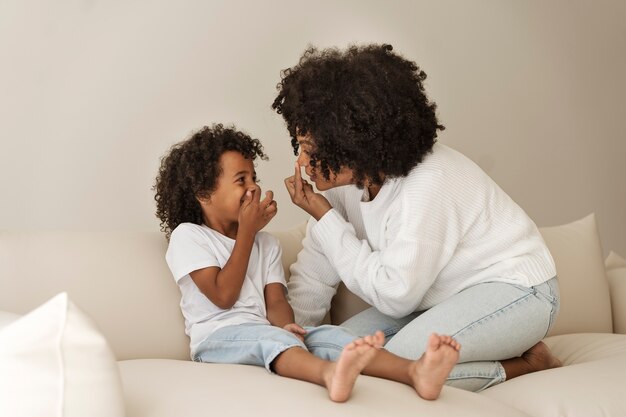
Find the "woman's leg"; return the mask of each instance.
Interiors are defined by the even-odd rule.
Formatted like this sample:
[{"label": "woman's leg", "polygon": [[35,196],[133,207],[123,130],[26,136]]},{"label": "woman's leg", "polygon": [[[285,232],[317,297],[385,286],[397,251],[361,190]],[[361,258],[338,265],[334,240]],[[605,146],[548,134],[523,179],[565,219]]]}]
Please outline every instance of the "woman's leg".
[{"label": "woman's leg", "polygon": [[446,383],[466,390],[477,391],[522,374],[559,365],[544,345],[539,345],[539,352],[531,350],[545,335],[552,324],[558,308],[558,283],[554,279],[532,288],[526,288],[504,283],[490,283],[480,284],[467,289],[436,306],[409,319],[413,319],[400,330],[396,331],[407,319],[397,320],[390,318],[370,309],[343,324],[358,334],[372,327],[386,325],[387,334],[393,336],[385,346],[387,350],[404,358],[415,359],[422,356],[431,332],[450,335],[462,345],[459,362],[452,371]]}]

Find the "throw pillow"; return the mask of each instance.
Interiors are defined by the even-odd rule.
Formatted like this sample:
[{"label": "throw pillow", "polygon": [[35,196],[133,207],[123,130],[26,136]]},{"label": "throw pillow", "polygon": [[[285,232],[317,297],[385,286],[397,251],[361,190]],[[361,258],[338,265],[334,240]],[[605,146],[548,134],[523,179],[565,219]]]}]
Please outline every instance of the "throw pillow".
[{"label": "throw pillow", "polygon": [[561,297],[560,311],[555,323],[548,336],[573,333],[612,333],[612,317],[608,282],[606,276],[602,251],[594,213],[581,219],[561,226],[539,228],[541,233],[555,261]]},{"label": "throw pillow", "polygon": [[20,316],[16,314],[8,312],[0,311],[0,330],[1,330],[5,327],[19,318]]},{"label": "throw pillow", "polygon": [[626,300],[626,259],[611,251],[605,262],[607,277],[609,282],[610,290],[613,321],[613,329],[615,333],[626,334],[626,303],[623,302]]},{"label": "throw pillow", "polygon": [[120,417],[124,415],[124,404],[119,371],[114,357],[106,341],[89,318],[84,315],[69,299],[67,293],[62,293],[0,330],[0,416],[38,417],[44,416],[57,417]]}]

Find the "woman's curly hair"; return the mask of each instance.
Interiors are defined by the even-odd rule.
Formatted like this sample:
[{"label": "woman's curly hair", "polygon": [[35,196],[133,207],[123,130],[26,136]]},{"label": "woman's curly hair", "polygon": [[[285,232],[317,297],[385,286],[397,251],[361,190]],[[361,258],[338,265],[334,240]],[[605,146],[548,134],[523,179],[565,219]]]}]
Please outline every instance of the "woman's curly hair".
[{"label": "woman's curly hair", "polygon": [[392,45],[350,46],[345,52],[334,49],[319,50],[313,47],[307,49],[296,66],[282,71],[281,82],[277,85],[278,95],[271,106],[285,119],[290,135],[294,153],[298,153],[297,135],[305,136],[310,135],[315,146],[311,155],[311,167],[320,162],[320,169],[327,181],[330,177],[330,170],[336,173],[344,166],[353,170],[355,183],[362,187],[366,178],[373,184],[383,185],[384,178],[405,176],[431,151],[437,136],[437,130],[443,130],[436,117],[436,105],[425,96],[423,83],[427,75],[414,63],[393,52]]},{"label": "woman's curly hair", "polygon": [[197,197],[206,198],[214,191],[219,177],[222,171],[219,161],[222,154],[228,151],[236,151],[242,154],[247,159],[255,160],[257,156],[264,160],[268,159],[259,140],[254,139],[232,127],[225,127],[221,124],[215,124],[210,127],[206,126],[192,135],[189,139],[174,145],[162,159],[154,187],[157,210],[156,215],[160,220],[161,231],[165,232],[168,239],[175,228],[181,223],[188,222],[199,224],[203,223],[202,212]]}]

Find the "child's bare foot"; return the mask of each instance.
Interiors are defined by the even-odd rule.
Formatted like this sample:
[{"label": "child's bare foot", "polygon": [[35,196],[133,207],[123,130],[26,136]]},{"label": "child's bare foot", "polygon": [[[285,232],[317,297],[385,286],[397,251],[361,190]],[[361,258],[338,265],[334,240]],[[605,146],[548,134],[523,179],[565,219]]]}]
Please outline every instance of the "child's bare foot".
[{"label": "child's bare foot", "polygon": [[438,398],[445,382],[450,372],[458,360],[459,356],[460,344],[451,337],[432,333],[428,340],[425,353],[416,361],[412,364],[411,374],[414,388],[421,397],[427,400],[434,400]]},{"label": "child's bare foot", "polygon": [[521,358],[528,363],[529,366],[532,371],[539,371],[563,366],[562,365],[561,361],[553,355],[547,345],[541,341],[522,354]]},{"label": "child's bare foot", "polygon": [[361,372],[374,358],[384,342],[384,334],[380,331],[372,335],[357,339],[345,346],[339,359],[334,363],[330,373],[326,379],[326,384],[331,400],[338,402],[344,402],[349,398],[357,378]]}]

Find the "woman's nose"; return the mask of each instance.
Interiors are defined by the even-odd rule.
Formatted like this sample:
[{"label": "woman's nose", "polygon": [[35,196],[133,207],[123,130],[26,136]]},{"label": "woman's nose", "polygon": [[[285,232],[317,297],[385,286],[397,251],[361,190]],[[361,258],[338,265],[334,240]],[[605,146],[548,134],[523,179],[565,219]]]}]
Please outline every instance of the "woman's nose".
[{"label": "woman's nose", "polygon": [[301,153],[298,156],[297,161],[300,166],[304,167],[308,166],[308,163],[309,161],[307,157]]}]

